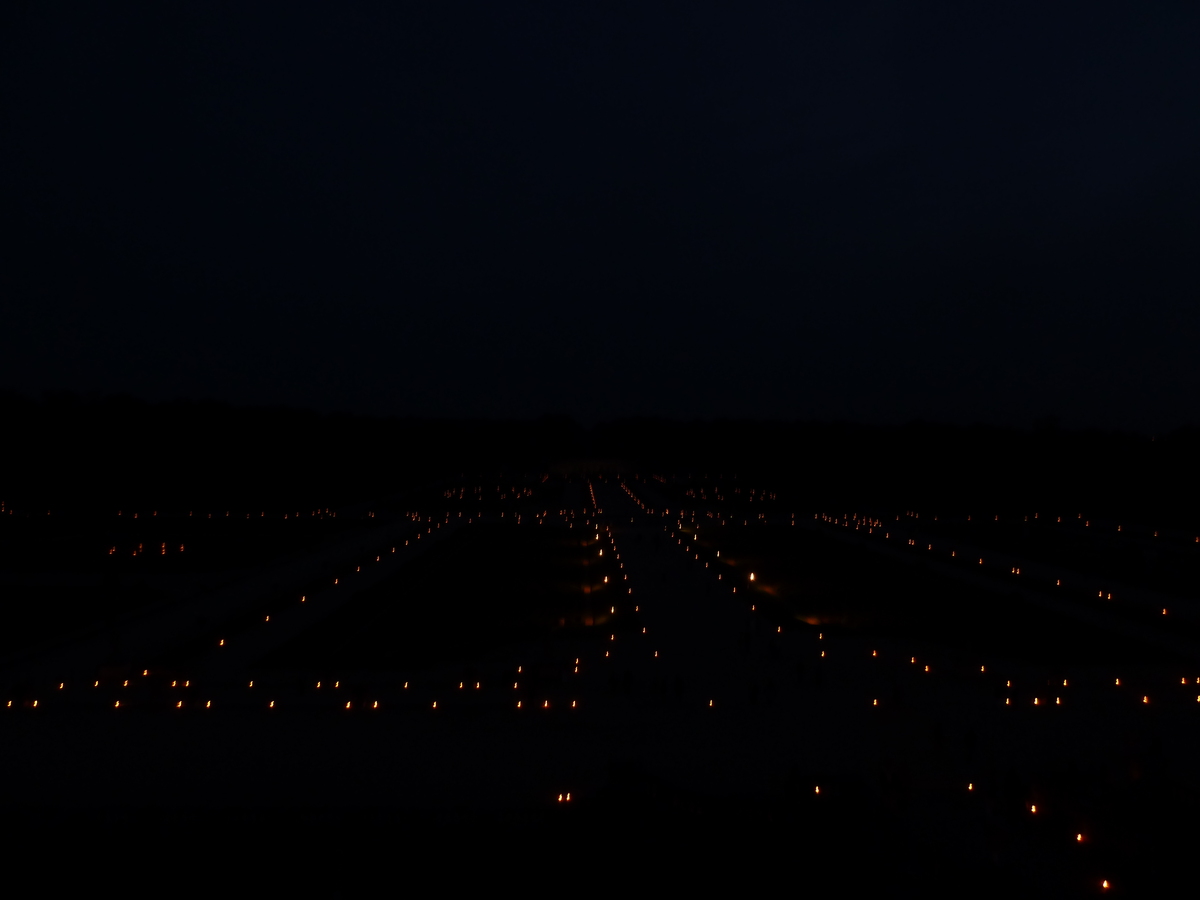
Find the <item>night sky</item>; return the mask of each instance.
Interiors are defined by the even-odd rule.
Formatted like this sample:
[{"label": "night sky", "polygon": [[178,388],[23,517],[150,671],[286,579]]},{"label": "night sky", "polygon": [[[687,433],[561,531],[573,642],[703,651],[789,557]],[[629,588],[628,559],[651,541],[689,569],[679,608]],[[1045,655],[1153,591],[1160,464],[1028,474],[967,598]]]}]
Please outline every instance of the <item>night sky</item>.
[{"label": "night sky", "polygon": [[520,3],[59,3],[42,0],[7,5],[0,17],[0,210],[7,225],[0,265],[0,388],[27,394],[64,390],[405,415],[504,418],[566,413],[587,424],[627,415],[1030,425],[1036,420],[1160,433],[1200,420],[1200,290],[1196,261],[1200,238],[1200,4],[1088,3],[1071,10],[1042,3]]}]

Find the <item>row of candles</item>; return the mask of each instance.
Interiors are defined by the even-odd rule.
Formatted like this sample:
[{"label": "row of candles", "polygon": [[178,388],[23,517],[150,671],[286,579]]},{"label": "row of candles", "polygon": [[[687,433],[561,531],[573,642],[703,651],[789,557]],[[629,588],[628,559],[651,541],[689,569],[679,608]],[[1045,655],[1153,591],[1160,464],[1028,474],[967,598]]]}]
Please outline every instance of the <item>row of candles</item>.
[{"label": "row of candles", "polygon": [[[709,563],[721,559],[721,550],[711,547],[704,547],[705,555],[711,554],[712,560],[701,560],[698,514],[693,510],[690,517],[685,520],[682,510],[672,522],[664,523],[663,528],[669,537],[675,539],[685,558],[713,572]],[[754,597],[754,588],[763,586],[761,574],[752,571],[738,574],[729,590],[731,598],[737,593],[738,583]],[[1062,706],[1062,690],[1032,697],[1030,706]],[[655,511],[638,497],[628,483],[623,483],[622,488],[632,501],[647,515],[653,515]],[[910,655],[907,662],[925,673],[933,673],[933,664],[918,661],[916,656]],[[1200,683],[1200,677],[1193,678],[1181,677],[1179,683],[1194,690]],[[1107,878],[1097,878],[1094,885],[1106,891],[1113,886]],[[1094,838],[1078,831],[1074,836],[1074,842],[1081,844]],[[1139,705],[1149,706],[1151,701],[1148,693],[1137,698]],[[1029,803],[1027,808],[1030,815],[1039,815],[1039,808],[1036,803]],[[977,793],[977,784],[969,781],[965,786],[966,792]],[[882,522],[873,521],[860,523],[865,527],[880,527]],[[1114,676],[1110,684],[1119,689],[1122,685],[1120,677]],[[751,615],[757,612],[758,601],[748,603]],[[1012,696],[1004,696],[1003,707],[1012,707]],[[726,519],[717,512],[712,517],[724,526]],[[870,707],[880,707],[880,697],[870,699]],[[1006,678],[1004,682],[1005,689],[1012,690],[1013,680]],[[872,650],[870,659],[880,660],[879,650]],[[817,659],[826,659],[826,649],[819,649]],[[987,674],[989,668],[984,664],[979,667],[980,674]],[[726,555],[725,568],[736,568]],[[659,518],[667,518],[670,511],[659,511]],[[716,572],[716,580],[722,581],[725,573]],[[818,641],[825,642],[824,632],[818,632]],[[820,785],[813,785],[814,794],[820,795]],[[1067,688],[1070,680],[1062,679],[1061,688]],[[778,624],[774,633],[783,633],[783,626]],[[1200,705],[1200,694],[1194,699]],[[790,519],[794,524],[794,513]]]}]

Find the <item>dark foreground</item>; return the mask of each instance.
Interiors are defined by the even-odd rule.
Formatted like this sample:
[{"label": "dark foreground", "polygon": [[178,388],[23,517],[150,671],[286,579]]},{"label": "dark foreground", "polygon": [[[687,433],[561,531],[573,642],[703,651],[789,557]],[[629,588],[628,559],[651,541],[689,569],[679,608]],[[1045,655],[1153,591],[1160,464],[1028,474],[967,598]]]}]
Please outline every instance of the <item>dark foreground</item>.
[{"label": "dark foreground", "polygon": [[[202,590],[184,567],[143,574],[164,599],[110,615],[97,606],[79,629],[42,614],[38,639],[8,658],[3,715],[3,803],[15,858],[52,859],[55,847],[91,847],[111,855],[132,877],[175,863],[212,875],[250,864],[273,880],[338,896],[366,892],[381,872],[555,880],[560,877],[668,890],[727,882],[738,891],[872,891],[881,896],[1165,896],[1186,880],[1200,780],[1194,774],[1200,668],[1193,650],[1188,541],[1164,532],[1154,567],[1129,567],[1142,536],[1119,530],[1090,558],[1091,520],[1067,535],[1015,517],[1012,532],[976,528],[973,516],[797,510],[771,493],[615,475],[440,486],[375,509],[308,515],[305,552],[287,556],[290,516],[252,533],[178,520],[211,561]],[[221,546],[233,546],[240,569],[220,569]],[[272,550],[247,561],[255,540]]]}]

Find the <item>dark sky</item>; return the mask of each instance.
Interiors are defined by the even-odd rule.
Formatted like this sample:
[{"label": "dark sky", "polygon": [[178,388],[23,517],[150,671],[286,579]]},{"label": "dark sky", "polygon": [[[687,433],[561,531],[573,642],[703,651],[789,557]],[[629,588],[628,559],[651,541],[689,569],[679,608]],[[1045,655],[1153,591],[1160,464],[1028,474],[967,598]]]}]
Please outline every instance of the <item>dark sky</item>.
[{"label": "dark sky", "polygon": [[564,412],[589,422],[621,415],[726,416],[1018,424],[1054,414],[1065,424],[1161,431],[1199,421],[1200,3],[1108,3],[761,3],[287,2],[58,3],[36,0],[0,13],[0,209],[14,228],[0,258],[0,387],[32,394],[54,388],[401,414],[502,417]]}]

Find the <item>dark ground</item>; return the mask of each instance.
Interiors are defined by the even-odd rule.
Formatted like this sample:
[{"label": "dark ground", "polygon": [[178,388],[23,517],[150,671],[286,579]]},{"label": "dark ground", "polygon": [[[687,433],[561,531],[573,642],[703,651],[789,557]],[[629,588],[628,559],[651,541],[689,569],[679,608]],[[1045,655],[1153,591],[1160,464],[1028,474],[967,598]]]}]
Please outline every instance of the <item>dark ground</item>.
[{"label": "dark ground", "polygon": [[[1050,524],[1003,506],[991,517],[951,510],[817,505],[789,475],[772,484],[706,472],[654,477],[616,470],[456,478],[398,488],[383,500],[220,520],[168,510],[137,523],[145,543],[183,527],[205,554],[131,557],[106,576],[108,536],[130,530],[126,515],[61,512],[61,525],[5,526],[35,552],[7,551],[7,599],[54,628],[10,627],[3,673],[3,803],[19,856],[85,837],[108,852],[221,859],[218,870],[253,847],[289,863],[272,878],[354,895],[380,870],[435,867],[456,879],[466,859],[507,859],[519,874],[651,879],[666,890],[727,880],[736,889],[872,890],[887,896],[1097,895],[1160,896],[1188,868],[1200,782],[1193,771],[1200,661],[1193,644],[1195,551],[1182,524],[1120,513]],[[62,552],[72,585],[44,570],[53,528],[75,536]],[[29,601],[57,590],[92,602],[51,608]],[[158,591],[153,602],[132,603],[137,590]]]}]

